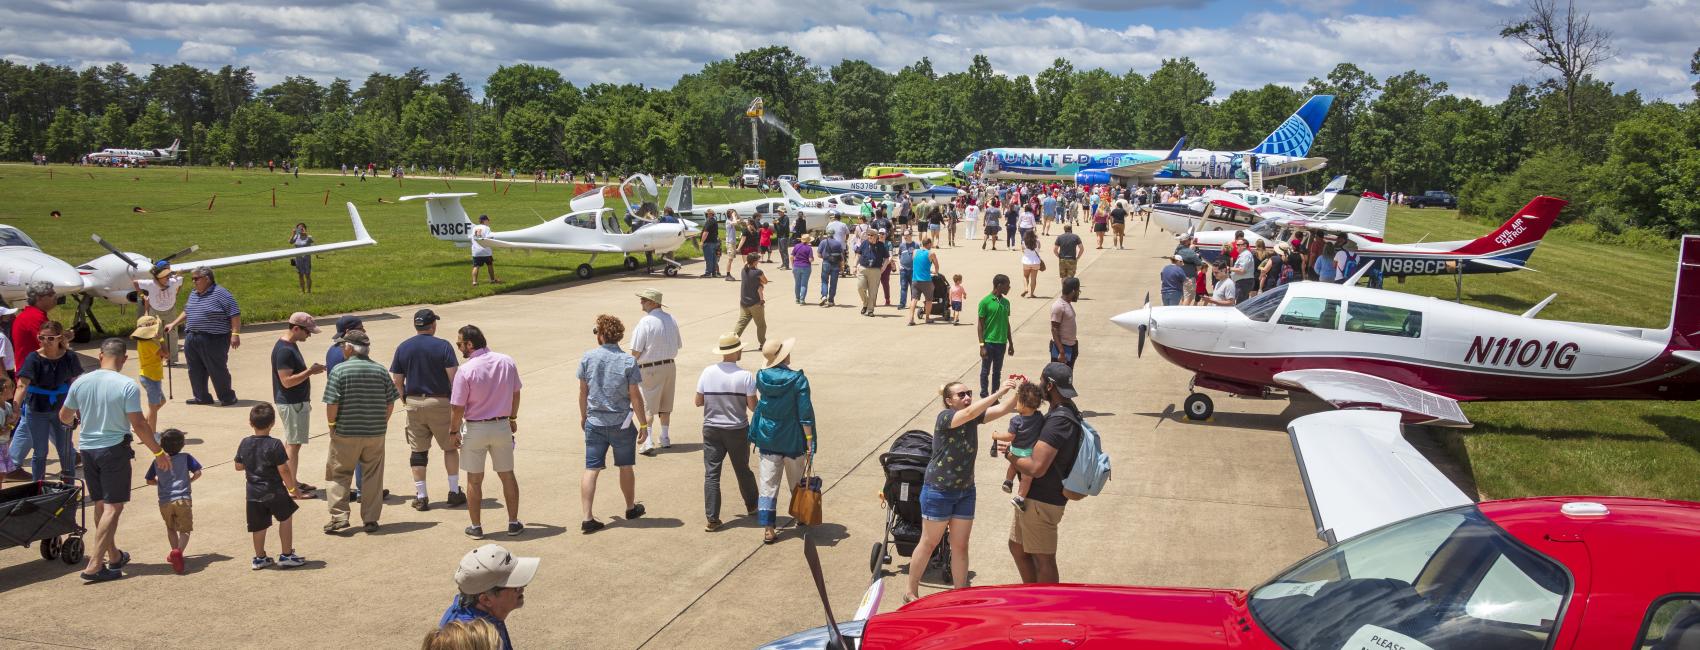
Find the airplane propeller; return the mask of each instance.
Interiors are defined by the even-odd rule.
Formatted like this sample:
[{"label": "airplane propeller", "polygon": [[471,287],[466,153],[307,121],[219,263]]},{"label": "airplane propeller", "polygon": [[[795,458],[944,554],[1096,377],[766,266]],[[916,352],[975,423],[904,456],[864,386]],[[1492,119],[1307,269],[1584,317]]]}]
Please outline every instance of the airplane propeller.
[{"label": "airplane propeller", "polygon": [[1147,323],[1141,323],[1138,328],[1138,344],[1136,356],[1141,359],[1145,344],[1150,323],[1150,310],[1149,292],[1147,292],[1143,307],[1146,311],[1147,319]]},{"label": "airplane propeller", "polygon": [[140,268],[137,263],[101,237],[97,234],[91,235],[92,240],[107,250],[115,256],[124,262],[133,269]]}]

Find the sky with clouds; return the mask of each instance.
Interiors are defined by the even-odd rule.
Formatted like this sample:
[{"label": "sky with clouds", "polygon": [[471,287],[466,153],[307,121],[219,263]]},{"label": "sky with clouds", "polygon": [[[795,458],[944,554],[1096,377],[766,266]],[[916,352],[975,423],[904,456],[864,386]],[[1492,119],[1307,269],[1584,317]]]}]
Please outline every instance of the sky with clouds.
[{"label": "sky with clouds", "polygon": [[[1441,0],[1404,2],[1365,0],[875,0],[854,3],[840,0],[627,0],[619,4],[598,0],[287,0],[283,2],[72,0],[0,2],[0,58],[26,63],[46,61],[80,67],[117,61],[144,75],[151,65],[186,62],[203,67],[248,65],[264,87],[291,75],[360,80],[373,71],[396,73],[418,66],[434,76],[458,71],[478,93],[485,77],[499,65],[525,62],[555,67],[574,83],[633,82],[665,87],[710,61],[766,45],[784,44],[824,67],[850,57],[894,72],[926,55],[940,72],[960,70],[978,53],[1005,74],[1037,74],[1060,55],[1080,67],[1149,73],[1165,58],[1192,57],[1217,85],[1218,95],[1271,82],[1296,87],[1344,62],[1353,62],[1380,78],[1415,68],[1464,95],[1497,102],[1510,84],[1550,76],[1527,59],[1521,45],[1498,36],[1500,25],[1522,13],[1523,0]],[[1596,75],[1654,99],[1691,100],[1689,60],[1700,40],[1700,0],[1578,0],[1577,5],[1613,34],[1614,52]]]}]

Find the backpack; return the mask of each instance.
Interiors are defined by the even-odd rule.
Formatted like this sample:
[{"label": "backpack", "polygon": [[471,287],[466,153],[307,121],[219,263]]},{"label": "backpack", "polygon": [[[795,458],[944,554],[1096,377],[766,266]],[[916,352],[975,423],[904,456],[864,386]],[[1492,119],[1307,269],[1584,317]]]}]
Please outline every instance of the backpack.
[{"label": "backpack", "polygon": [[1064,496],[1072,501],[1099,494],[1105,484],[1111,477],[1111,463],[1109,455],[1103,449],[1099,433],[1082,419],[1065,414],[1077,425],[1076,455],[1072,468],[1062,481]]}]

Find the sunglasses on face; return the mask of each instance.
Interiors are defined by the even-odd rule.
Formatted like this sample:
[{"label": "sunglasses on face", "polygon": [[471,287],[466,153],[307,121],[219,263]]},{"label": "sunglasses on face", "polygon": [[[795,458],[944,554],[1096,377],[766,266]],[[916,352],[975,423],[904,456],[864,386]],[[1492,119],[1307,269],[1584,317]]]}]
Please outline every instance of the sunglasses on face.
[{"label": "sunglasses on face", "polygon": [[63,335],[42,335],[37,338],[41,343],[56,342],[63,339]]},{"label": "sunglasses on face", "polygon": [[953,395],[957,398],[962,398],[971,397],[974,393],[970,390],[964,390],[956,393]]}]

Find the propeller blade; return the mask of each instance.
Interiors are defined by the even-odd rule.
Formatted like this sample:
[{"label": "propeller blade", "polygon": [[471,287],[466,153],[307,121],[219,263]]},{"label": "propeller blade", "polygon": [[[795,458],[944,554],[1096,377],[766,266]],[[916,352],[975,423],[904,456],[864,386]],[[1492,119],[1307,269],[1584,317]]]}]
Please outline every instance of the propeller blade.
[{"label": "propeller blade", "polygon": [[199,245],[193,245],[160,259],[159,261],[168,263],[179,257],[197,252],[199,249]]},{"label": "propeller blade", "polygon": [[1138,344],[1136,356],[1138,358],[1142,358],[1143,349],[1145,346],[1147,335],[1148,325],[1141,324],[1138,329]]},{"label": "propeller blade", "polygon": [[97,234],[91,235],[92,240],[104,248],[124,262],[133,269],[139,268],[138,264],[128,256],[102,238]]},{"label": "propeller blade", "polygon": [[1136,354],[1136,358],[1142,358],[1143,348],[1144,348],[1151,319],[1150,304],[1150,294],[1148,290],[1145,296],[1143,308],[1147,317],[1147,322],[1139,325],[1138,332],[1138,345]]}]

